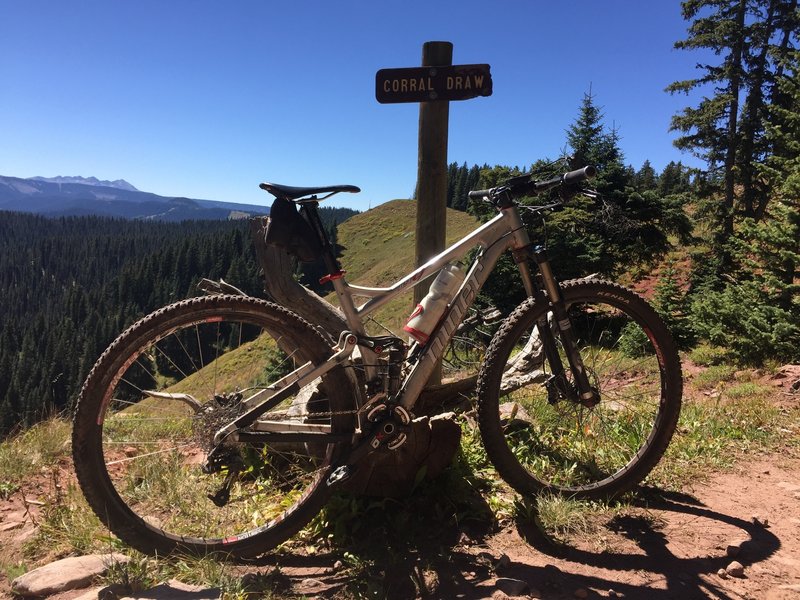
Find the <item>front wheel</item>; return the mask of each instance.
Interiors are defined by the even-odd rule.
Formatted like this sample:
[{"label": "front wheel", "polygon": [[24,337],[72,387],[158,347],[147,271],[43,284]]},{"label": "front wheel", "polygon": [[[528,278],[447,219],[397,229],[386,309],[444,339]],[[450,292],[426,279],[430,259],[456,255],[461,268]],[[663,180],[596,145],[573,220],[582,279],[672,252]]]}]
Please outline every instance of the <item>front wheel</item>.
[{"label": "front wheel", "polygon": [[[322,441],[232,444],[211,473],[204,465],[216,432],[246,409],[243,400],[270,394],[272,383],[308,362],[318,366],[332,354],[323,337],[295,314],[263,300],[238,296],[216,296],[186,300],[166,307],[138,321],[113,342],[94,366],[81,392],[74,417],[73,454],[78,481],[93,511],[117,536],[142,552],[162,554],[178,551],[249,556],[269,550],[296,533],[320,510],[327,496],[326,479],[335,460],[350,446],[344,441],[354,429],[356,395],[344,370],[338,366],[265,413],[253,427],[311,431],[323,433]],[[227,490],[229,497],[220,501],[220,490]]]},{"label": "front wheel", "polygon": [[682,390],[681,369],[676,347],[665,325],[652,308],[638,295],[616,284],[598,280],[580,280],[563,283],[562,290],[579,351],[592,388],[599,393],[599,402],[590,407],[562,394],[554,383],[540,342],[539,328],[549,323],[569,378],[569,367],[547,304],[527,300],[509,316],[491,343],[478,381],[479,425],[488,456],[500,474],[518,492],[526,496],[548,491],[583,498],[610,498],[630,489],[645,478],[665,451],[675,429],[680,411]]}]

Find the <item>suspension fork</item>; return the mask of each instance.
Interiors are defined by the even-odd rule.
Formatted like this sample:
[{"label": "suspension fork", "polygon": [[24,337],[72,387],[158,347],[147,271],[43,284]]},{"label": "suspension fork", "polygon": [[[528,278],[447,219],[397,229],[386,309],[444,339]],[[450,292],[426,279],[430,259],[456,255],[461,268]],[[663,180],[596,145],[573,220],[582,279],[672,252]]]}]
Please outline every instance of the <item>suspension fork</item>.
[{"label": "suspension fork", "polygon": [[[566,372],[546,313],[536,324],[545,355],[551,368],[552,382],[560,396],[590,407],[599,403],[599,392],[591,386],[578,348],[574,330],[557,280],[552,272],[546,250],[541,247],[526,247],[523,252],[518,251],[514,254],[527,294],[548,303],[552,311],[562,344],[573,378],[574,386],[570,386],[567,380]],[[536,285],[529,269],[528,258],[533,258],[537,265],[546,297],[540,287]]]}]

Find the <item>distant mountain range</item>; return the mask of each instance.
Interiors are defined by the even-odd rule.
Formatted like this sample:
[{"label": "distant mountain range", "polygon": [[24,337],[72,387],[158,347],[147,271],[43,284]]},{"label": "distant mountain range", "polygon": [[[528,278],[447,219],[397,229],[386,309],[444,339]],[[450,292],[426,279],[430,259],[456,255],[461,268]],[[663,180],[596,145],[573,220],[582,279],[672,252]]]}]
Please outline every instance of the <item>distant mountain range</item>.
[{"label": "distant mountain range", "polygon": [[103,181],[94,177],[60,176],[51,178],[37,177],[25,179],[0,175],[0,210],[42,214],[48,216],[67,216],[94,215],[135,219],[168,221],[199,220],[219,220],[245,218],[253,215],[270,213],[268,207],[235,203],[177,197],[165,197],[139,190],[125,180]]},{"label": "distant mountain range", "polygon": [[139,191],[138,189],[123,179],[113,181],[103,180],[99,180],[94,177],[90,177],[86,178],[78,176],[59,176],[51,178],[39,177],[31,177],[32,180],[63,184],[64,183],[74,183],[102,187],[111,187],[134,192]]}]

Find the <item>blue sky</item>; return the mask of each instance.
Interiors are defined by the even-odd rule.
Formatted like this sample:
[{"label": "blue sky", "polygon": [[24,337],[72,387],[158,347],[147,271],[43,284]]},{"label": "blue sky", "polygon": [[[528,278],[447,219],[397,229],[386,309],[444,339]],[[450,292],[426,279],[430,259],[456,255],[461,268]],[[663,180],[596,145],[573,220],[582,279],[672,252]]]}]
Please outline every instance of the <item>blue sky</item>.
[{"label": "blue sky", "polygon": [[648,158],[659,170],[672,159],[697,164],[673,147],[669,118],[691,101],[684,96],[669,96],[662,89],[674,80],[692,78],[699,55],[672,48],[687,33],[677,0],[574,0],[570,2],[518,1],[292,2],[187,0],[115,2],[104,0],[0,0],[0,174],[19,177],[69,175],[123,178],[143,190],[161,194],[260,204],[270,201],[256,186],[262,181],[299,185],[356,184],[363,194],[336,197],[334,204],[360,209],[411,194],[416,180],[418,104],[380,105],[374,98],[375,72],[381,68],[418,66],[424,41],[446,40],[454,43],[454,64],[490,63],[494,95],[450,104],[449,161],[517,165],[559,155],[584,93],[591,87],[608,123],[618,127],[626,162],[638,167]]}]

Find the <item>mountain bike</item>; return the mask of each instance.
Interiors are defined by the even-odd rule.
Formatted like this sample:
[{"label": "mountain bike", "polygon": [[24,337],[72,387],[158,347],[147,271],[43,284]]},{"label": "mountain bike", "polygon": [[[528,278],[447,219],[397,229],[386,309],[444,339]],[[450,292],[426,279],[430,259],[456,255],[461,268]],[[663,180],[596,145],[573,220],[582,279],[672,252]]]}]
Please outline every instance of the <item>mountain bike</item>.
[{"label": "mountain bike", "polygon": [[[360,191],[354,186],[299,188],[267,183],[260,186],[275,196],[266,240],[302,258],[322,256],[349,329],[335,341],[284,306],[234,292],[182,300],[146,316],[123,332],[95,363],[80,393],[74,418],[73,453],[79,483],[94,513],[122,540],[145,553],[193,552],[248,557],[271,550],[298,532],[321,510],[330,494],[350,478],[368,454],[395,451],[407,442],[416,400],[503,252],[511,252],[528,298],[503,320],[482,358],[476,392],[478,426],[488,456],[502,479],[526,497],[547,491],[580,498],[610,498],[634,487],[650,472],[665,451],[676,426],[681,403],[682,379],[676,346],[662,320],[641,297],[619,285],[597,279],[557,282],[545,248],[530,241],[517,199],[548,193],[558,199],[530,210],[543,215],[581,191],[581,185],[595,174],[591,166],[540,182],[525,174],[491,189],[470,192],[470,197],[493,204],[497,215],[387,288],[348,284],[317,213],[318,202],[336,193]],[[424,344],[391,335],[366,335],[363,318],[472,252],[466,274]]]}]

